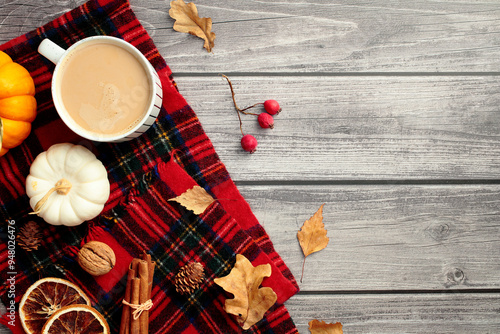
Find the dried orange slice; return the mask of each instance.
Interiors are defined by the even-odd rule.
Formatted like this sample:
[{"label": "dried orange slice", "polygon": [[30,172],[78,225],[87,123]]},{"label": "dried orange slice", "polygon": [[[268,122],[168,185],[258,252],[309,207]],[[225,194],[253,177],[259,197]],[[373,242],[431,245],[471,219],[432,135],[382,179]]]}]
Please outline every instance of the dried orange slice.
[{"label": "dried orange slice", "polygon": [[77,304],[63,307],[54,313],[47,321],[43,327],[41,334],[109,334],[110,330],[105,318],[95,309],[86,305],[75,305]]},{"label": "dried orange slice", "polygon": [[45,323],[53,313],[65,306],[73,304],[85,304],[90,305],[90,300],[80,288],[74,284],[66,280],[52,277],[47,277],[37,281],[28,288],[21,300],[19,306],[19,314],[21,323],[24,329],[27,334],[37,334],[41,332]]}]

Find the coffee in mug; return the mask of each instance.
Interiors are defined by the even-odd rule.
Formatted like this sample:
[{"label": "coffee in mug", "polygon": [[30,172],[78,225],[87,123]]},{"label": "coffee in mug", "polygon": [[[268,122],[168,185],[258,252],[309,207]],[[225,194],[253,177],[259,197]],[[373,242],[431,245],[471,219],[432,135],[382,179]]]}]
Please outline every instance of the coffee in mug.
[{"label": "coffee in mug", "polygon": [[52,81],[52,92],[54,103],[59,114],[63,120],[74,132],[88,139],[99,141],[121,141],[135,138],[145,131],[155,120],[161,105],[161,82],[149,63],[137,49],[128,43],[120,39],[106,36],[97,36],[85,39],[75,44],[67,50],[62,49],[58,50],[60,54],[53,55],[49,48],[53,48],[57,50],[58,46],[47,40],[43,41],[39,49],[42,54],[57,64]]}]

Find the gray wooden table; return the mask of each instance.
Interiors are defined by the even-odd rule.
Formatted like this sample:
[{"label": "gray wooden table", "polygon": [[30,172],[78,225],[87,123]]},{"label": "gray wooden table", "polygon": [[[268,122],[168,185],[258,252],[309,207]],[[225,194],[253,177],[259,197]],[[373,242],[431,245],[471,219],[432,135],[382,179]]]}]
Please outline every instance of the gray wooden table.
[{"label": "gray wooden table", "polygon": [[[329,322],[343,322],[345,333],[500,333],[500,2],[496,0],[335,1],[317,0],[249,1],[195,0],[201,16],[211,17],[217,37],[212,55],[203,49],[201,40],[172,30],[173,21],[168,16],[169,1],[130,0],[135,11],[174,73],[181,92],[194,109],[221,158],[295,277],[300,277],[303,258],[295,232],[324,202],[324,221],[331,241],[326,249],[307,258],[301,292],[285,303],[301,333],[308,333],[307,323],[315,318]],[[83,2],[79,1],[0,0],[0,43],[31,30]],[[253,117],[244,117],[244,130],[255,135],[259,141],[258,151],[251,155],[242,152],[238,143],[241,136],[229,89],[220,72],[232,77],[240,107],[273,98],[280,102],[284,110],[275,120],[275,130],[261,130]]]}]

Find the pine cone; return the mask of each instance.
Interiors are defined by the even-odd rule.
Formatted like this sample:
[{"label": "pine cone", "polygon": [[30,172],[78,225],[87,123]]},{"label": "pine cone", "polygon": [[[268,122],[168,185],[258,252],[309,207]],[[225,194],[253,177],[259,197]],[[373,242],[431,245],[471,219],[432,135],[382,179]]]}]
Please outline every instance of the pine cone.
[{"label": "pine cone", "polygon": [[204,273],[204,269],[202,264],[198,262],[192,262],[182,267],[177,274],[174,279],[176,291],[181,294],[192,294],[199,286],[202,280],[205,278]]},{"label": "pine cone", "polygon": [[37,223],[33,221],[29,221],[29,222],[22,226],[19,230],[17,237],[17,241],[18,245],[24,249],[24,250],[29,251],[37,250],[38,246],[41,244],[41,240],[42,236],[40,229]]}]

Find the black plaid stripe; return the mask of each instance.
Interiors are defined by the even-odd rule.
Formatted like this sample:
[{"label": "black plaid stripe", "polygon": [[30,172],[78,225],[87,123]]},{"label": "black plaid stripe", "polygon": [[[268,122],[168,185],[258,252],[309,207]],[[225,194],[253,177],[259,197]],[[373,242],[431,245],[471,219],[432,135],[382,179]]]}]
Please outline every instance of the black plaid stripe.
[{"label": "black plaid stripe", "polygon": [[[218,333],[232,333],[235,329],[235,320],[223,310],[223,306],[226,295],[218,286],[213,283],[213,278],[227,275],[233,267],[236,253],[244,254],[249,260],[255,259],[261,251],[250,236],[227,214],[217,202],[212,205],[200,216],[196,215],[173,202],[166,202],[174,193],[158,178],[158,174],[154,174],[150,184],[142,193],[137,191],[127,198],[130,203],[123,203],[122,213],[117,223],[112,229],[113,234],[122,241],[123,247],[132,254],[139,254],[142,250],[136,248],[139,241],[135,240],[135,235],[139,235],[142,243],[146,243],[148,249],[158,264],[155,274],[155,286],[160,290],[163,298],[161,315],[152,320],[150,329],[160,330],[166,326],[171,330],[193,325],[202,333],[211,332],[215,328]],[[175,291],[173,278],[182,266],[193,261],[201,262],[205,269],[206,279],[192,296],[182,296]],[[159,218],[163,218],[156,223],[166,235],[146,235],[144,226]],[[271,329],[271,325],[264,320],[258,324],[263,333],[267,332],[266,327]],[[110,324],[119,324],[119,318],[111,320]],[[127,234],[123,231],[134,231]],[[137,221],[138,216],[143,219]]]}]

